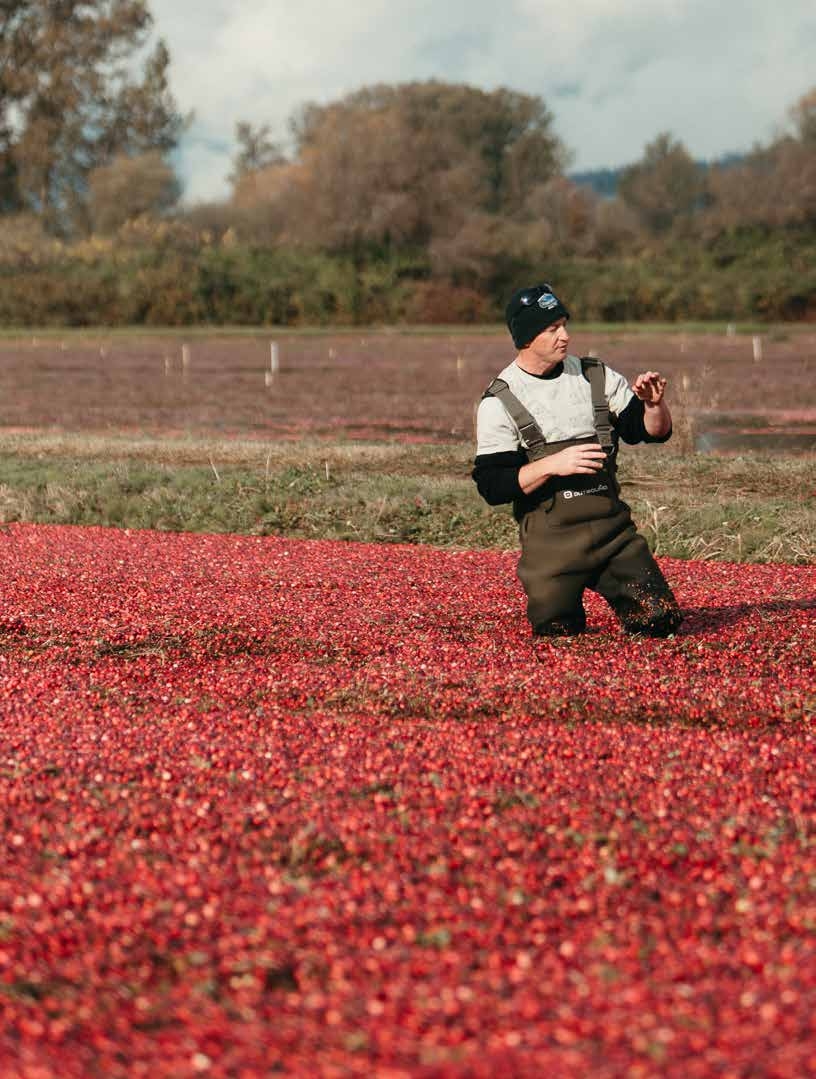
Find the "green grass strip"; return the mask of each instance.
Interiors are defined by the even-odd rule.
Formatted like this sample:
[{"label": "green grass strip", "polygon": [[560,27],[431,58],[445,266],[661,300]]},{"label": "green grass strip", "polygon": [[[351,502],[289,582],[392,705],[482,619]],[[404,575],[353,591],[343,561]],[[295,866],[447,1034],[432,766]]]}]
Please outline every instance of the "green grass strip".
[{"label": "green grass strip", "polygon": [[[518,535],[509,508],[490,509],[481,501],[470,478],[472,447],[464,445],[413,445],[346,442],[258,442],[46,434],[17,434],[0,436],[0,520],[166,530],[246,533],[377,542],[421,543],[462,548],[516,548]],[[816,504],[812,458],[743,456],[724,458],[678,454],[664,447],[640,447],[622,452],[622,492],[651,547],[658,555],[743,562],[812,563],[816,558]]]}]

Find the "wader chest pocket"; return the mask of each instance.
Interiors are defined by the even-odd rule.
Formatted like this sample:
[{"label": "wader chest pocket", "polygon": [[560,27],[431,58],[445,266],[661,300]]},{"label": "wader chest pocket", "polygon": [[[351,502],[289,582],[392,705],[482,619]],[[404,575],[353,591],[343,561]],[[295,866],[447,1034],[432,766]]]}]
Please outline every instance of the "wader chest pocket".
[{"label": "wader chest pocket", "polygon": [[615,481],[605,469],[591,476],[574,476],[561,478],[555,491],[549,515],[552,525],[573,524],[608,517],[618,512],[620,505]]}]

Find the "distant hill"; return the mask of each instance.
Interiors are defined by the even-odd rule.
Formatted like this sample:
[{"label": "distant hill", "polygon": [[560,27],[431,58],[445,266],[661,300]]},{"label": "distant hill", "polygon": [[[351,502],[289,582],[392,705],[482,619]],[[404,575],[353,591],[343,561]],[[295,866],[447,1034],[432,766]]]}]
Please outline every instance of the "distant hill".
[{"label": "distant hill", "polygon": [[[628,166],[621,166],[615,169],[605,168],[569,173],[568,178],[573,181],[576,185],[589,188],[602,198],[613,198],[617,193],[618,182],[621,174]],[[745,159],[746,155],[741,153],[730,153],[711,161],[697,161],[698,165],[703,171],[713,167],[728,167],[738,164]]]},{"label": "distant hill", "polygon": [[600,169],[568,174],[568,178],[578,186],[583,187],[588,187],[601,197],[612,198],[616,195],[619,177],[625,166],[614,169]]}]

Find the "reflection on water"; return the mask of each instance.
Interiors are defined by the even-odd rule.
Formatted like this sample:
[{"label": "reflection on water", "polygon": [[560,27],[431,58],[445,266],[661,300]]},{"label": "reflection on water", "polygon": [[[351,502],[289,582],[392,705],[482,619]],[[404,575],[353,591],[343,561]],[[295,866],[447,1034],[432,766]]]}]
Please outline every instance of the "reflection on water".
[{"label": "reflection on water", "polygon": [[753,452],[771,454],[775,453],[798,454],[816,453],[816,430],[812,429],[801,430],[767,429],[757,430],[715,428],[698,431],[695,436],[695,451],[702,453],[718,453],[727,454]]}]

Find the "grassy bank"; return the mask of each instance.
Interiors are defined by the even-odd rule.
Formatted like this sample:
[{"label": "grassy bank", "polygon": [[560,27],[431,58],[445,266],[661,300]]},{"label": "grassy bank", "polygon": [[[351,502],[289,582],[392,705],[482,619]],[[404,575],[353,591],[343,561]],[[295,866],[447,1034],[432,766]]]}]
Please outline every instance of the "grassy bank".
[{"label": "grassy bank", "polygon": [[[260,338],[360,337],[375,334],[430,337],[458,336],[503,338],[507,331],[504,322],[487,323],[459,322],[455,323],[421,323],[287,326],[272,324],[199,324],[188,326],[158,325],[136,325],[95,327],[0,325],[0,340],[27,342],[33,340],[62,342],[75,345],[86,341],[131,340],[165,338],[180,341],[201,339]],[[772,338],[787,338],[812,332],[812,322],[741,320],[681,320],[674,321],[625,321],[611,322],[570,320],[571,334],[636,335],[640,336],[689,334],[694,335],[742,336],[759,334]]]},{"label": "grassy bank", "polygon": [[[408,445],[341,442],[260,442],[41,434],[8,434],[0,437],[0,520],[138,528],[267,534],[362,541],[423,543],[461,547],[516,547],[516,529],[508,508],[492,510],[480,500],[470,479],[471,446]],[[625,496],[643,533],[657,554],[682,558],[803,563],[816,560],[816,509],[811,458],[722,458],[678,454],[666,448],[644,447],[622,452],[621,477]]]}]

